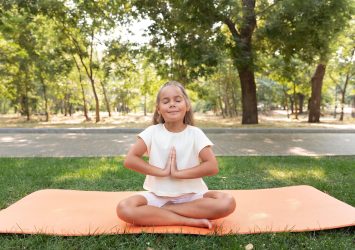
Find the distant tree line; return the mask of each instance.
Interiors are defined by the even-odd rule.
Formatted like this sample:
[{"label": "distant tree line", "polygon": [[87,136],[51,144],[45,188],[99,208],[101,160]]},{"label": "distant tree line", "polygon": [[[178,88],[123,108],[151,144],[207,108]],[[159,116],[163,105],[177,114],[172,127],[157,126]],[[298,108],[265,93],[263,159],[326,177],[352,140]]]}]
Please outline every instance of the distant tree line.
[{"label": "distant tree line", "polygon": [[[249,0],[227,1],[193,0],[185,1],[178,0],[158,1],[133,0],[129,1],[113,0],[84,1],[80,0],[39,0],[27,1],[5,0],[0,2],[0,112],[5,113],[12,112],[19,113],[30,120],[32,114],[43,114],[49,121],[51,114],[60,113],[70,115],[78,111],[83,112],[87,120],[91,119],[89,110],[95,111],[95,121],[100,122],[100,111],[107,111],[110,116],[113,110],[124,113],[142,110],[146,113],[153,111],[156,91],[166,79],[176,79],[186,86],[196,104],[195,109],[202,111],[212,111],[225,117],[242,116],[242,124],[257,124],[260,110],[279,108],[289,110],[297,119],[298,114],[308,111],[308,122],[319,122],[322,108],[340,107],[340,121],[344,116],[344,105],[351,102],[355,111],[354,20],[354,2],[350,0],[311,0],[307,1],[289,0]],[[150,25],[144,34],[150,38],[147,44],[136,44],[116,35],[118,29],[130,28],[132,24],[142,20],[149,20]]]}]

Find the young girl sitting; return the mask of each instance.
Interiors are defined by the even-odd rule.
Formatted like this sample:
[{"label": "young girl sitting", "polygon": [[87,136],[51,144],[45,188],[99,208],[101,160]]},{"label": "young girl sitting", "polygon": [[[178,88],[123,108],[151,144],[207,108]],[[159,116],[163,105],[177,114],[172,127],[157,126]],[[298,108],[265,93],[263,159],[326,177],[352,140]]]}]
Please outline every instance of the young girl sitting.
[{"label": "young girl sitting", "polygon": [[[209,190],[201,177],[214,175],[218,173],[218,163],[211,148],[213,144],[199,128],[193,126],[193,116],[190,101],[183,86],[174,80],[163,85],[158,93],[156,101],[156,108],[153,118],[153,124],[138,135],[137,141],[130,149],[125,159],[124,166],[138,172],[147,175],[143,186],[145,191],[121,201],[117,207],[117,215],[124,221],[135,225],[146,226],[177,225],[212,228],[211,220],[227,216],[234,211],[236,204],[234,198],[226,193]],[[147,152],[149,156],[149,163],[145,162],[141,157]]]}]

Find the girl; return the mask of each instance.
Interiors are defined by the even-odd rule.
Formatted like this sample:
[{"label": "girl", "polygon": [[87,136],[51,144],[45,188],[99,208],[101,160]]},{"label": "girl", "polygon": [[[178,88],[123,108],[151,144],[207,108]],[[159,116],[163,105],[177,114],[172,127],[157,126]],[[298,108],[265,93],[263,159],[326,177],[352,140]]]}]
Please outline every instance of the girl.
[{"label": "girl", "polygon": [[[227,216],[234,211],[236,204],[234,198],[229,194],[209,190],[201,177],[214,175],[218,173],[218,163],[211,148],[213,144],[199,128],[193,126],[193,117],[190,101],[183,86],[174,80],[163,85],[158,93],[156,101],[156,108],[153,118],[153,124],[138,135],[137,141],[130,149],[125,159],[124,166],[138,172],[147,175],[143,186],[145,191],[121,201],[117,207],[117,216],[126,222],[142,226],[178,225],[212,228],[211,220]],[[149,156],[149,163],[145,162],[142,157],[146,151]]]}]

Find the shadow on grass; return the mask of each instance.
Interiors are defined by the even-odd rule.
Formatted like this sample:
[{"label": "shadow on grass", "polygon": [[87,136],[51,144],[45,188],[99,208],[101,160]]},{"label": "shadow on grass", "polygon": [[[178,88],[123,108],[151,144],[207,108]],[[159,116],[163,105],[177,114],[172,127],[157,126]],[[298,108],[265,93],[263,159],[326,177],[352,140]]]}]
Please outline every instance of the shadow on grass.
[{"label": "shadow on grass", "polygon": [[1,190],[0,195],[0,210],[21,198],[35,191],[42,189],[68,189],[87,190],[106,191],[141,190],[144,176],[122,167],[123,157],[111,158],[106,158],[101,158],[8,158],[0,158],[0,186]]},{"label": "shadow on grass", "polygon": [[314,187],[352,205],[355,205],[355,198],[352,191],[355,190],[355,176],[354,172],[355,160],[355,156],[319,157],[284,156],[262,157],[242,157],[219,157],[220,172],[217,176],[205,178],[210,189],[254,189],[280,187],[295,185],[309,185]]},{"label": "shadow on grass", "polygon": [[[218,176],[206,177],[205,180],[210,189],[254,189],[278,187],[297,185],[310,185],[337,198],[351,205],[355,205],[355,198],[353,194],[355,187],[355,175],[353,169],[355,162],[355,156],[343,157],[301,157],[297,156],[269,157],[254,156],[252,157],[218,157],[220,171]],[[100,158],[0,158],[0,210],[28,194],[41,189],[67,189],[109,191],[142,190],[144,176],[124,168],[122,157],[104,157]]]}]

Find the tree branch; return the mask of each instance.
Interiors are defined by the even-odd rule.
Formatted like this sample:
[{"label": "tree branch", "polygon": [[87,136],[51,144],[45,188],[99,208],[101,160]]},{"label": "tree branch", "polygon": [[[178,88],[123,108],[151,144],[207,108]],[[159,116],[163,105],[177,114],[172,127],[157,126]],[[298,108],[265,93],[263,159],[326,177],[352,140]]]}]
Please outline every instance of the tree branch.
[{"label": "tree branch", "polygon": [[229,29],[232,34],[233,38],[236,40],[240,38],[240,34],[237,29],[234,22],[230,19],[229,18],[225,18],[223,22],[227,25]]},{"label": "tree branch", "polygon": [[272,8],[276,6],[280,1],[281,3],[281,0],[275,0],[275,2],[264,9],[256,13],[255,12],[255,16],[261,16],[265,14],[267,12]]},{"label": "tree branch", "polygon": [[64,34],[72,41],[74,45],[78,55],[80,59],[80,61],[84,68],[86,72],[90,79],[92,77],[92,73],[91,75],[82,57],[81,51],[79,43],[71,33],[65,26],[63,22],[62,24],[63,30],[65,31]]},{"label": "tree branch", "polygon": [[93,26],[91,31],[91,35],[90,50],[89,60],[90,70],[90,74],[93,78],[92,62],[93,48],[94,32],[94,26]]}]

